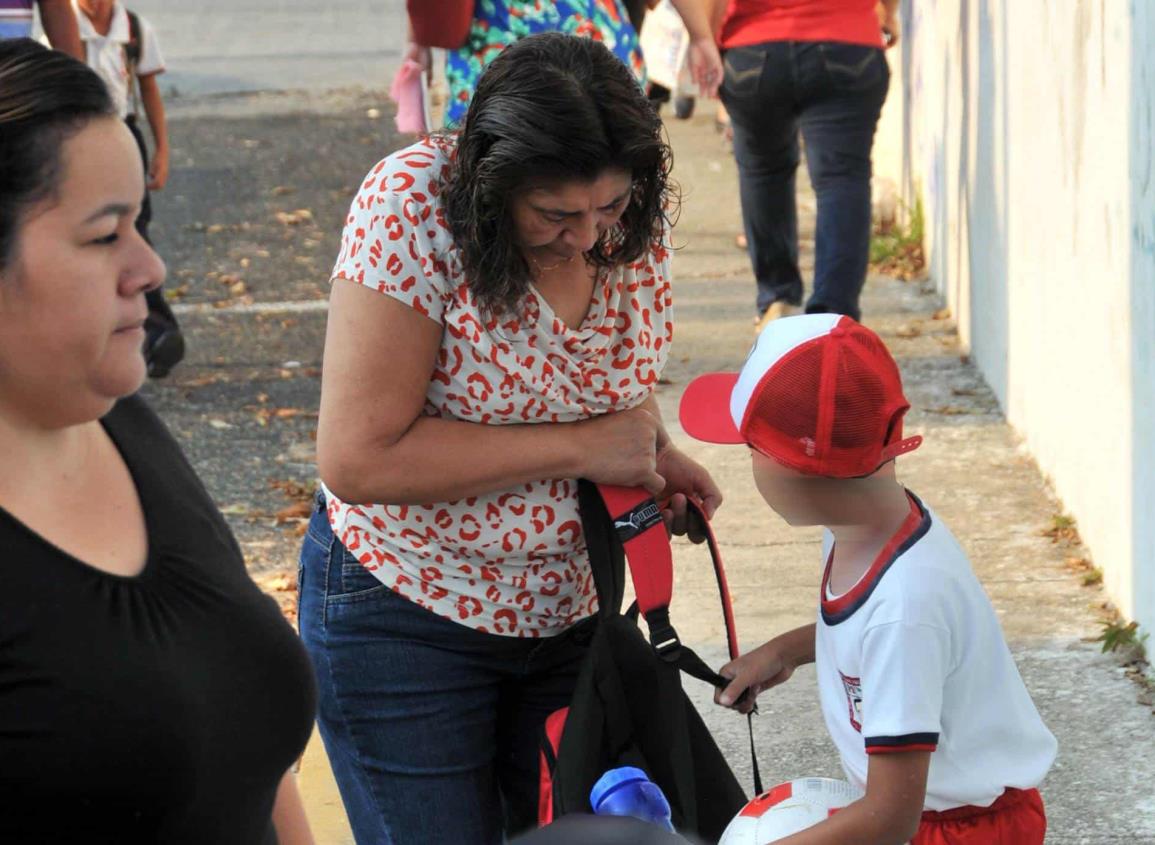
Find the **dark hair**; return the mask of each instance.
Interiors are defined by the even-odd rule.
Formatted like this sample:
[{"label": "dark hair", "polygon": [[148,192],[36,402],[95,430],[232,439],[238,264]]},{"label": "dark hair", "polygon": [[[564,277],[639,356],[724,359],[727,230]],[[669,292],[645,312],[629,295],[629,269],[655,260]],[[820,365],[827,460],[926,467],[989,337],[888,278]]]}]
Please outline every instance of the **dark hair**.
[{"label": "dark hair", "polygon": [[0,40],[0,269],[10,260],[21,216],[27,208],[55,194],[60,177],[61,149],[64,142],[94,117],[115,116],[114,107],[103,80],[83,63],[63,53],[49,49],[30,39]]},{"label": "dark hair", "polygon": [[620,266],[637,260],[654,246],[669,223],[676,199],[668,178],[672,158],[657,114],[642,92],[630,70],[603,45],[588,38],[549,33],[524,38],[504,50],[482,74],[457,139],[457,150],[444,195],[446,214],[471,291],[483,308],[493,311],[515,307],[533,281],[529,266],[516,244],[511,201],[518,190],[541,181],[592,181],[608,168],[619,167],[631,173],[634,188],[617,227],[607,232],[586,256],[598,267]]}]

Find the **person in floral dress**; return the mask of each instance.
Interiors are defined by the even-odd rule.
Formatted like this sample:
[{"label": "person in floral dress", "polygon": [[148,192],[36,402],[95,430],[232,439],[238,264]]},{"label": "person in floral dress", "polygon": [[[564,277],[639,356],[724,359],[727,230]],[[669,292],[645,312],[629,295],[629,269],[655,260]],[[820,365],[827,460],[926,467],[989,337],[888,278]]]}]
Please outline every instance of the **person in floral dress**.
[{"label": "person in floral dress", "polygon": [[529,35],[545,32],[558,32],[592,38],[602,43],[630,68],[640,85],[645,82],[645,70],[637,33],[630,22],[622,0],[476,0],[474,18],[466,44],[447,54],[446,75],[449,88],[449,97],[446,120],[448,124],[455,125],[463,118],[482,71],[496,55],[513,43]]},{"label": "person in floral dress", "polygon": [[[489,63],[504,49],[522,38],[538,33],[557,32],[590,38],[603,44],[629,68],[641,87],[645,85],[645,66],[636,31],[623,0],[475,0],[473,19],[466,41],[460,48],[447,51],[446,76],[449,90],[445,118],[446,126],[456,126],[464,117],[480,76]],[[672,0],[691,37],[689,60],[694,78],[705,93],[714,96],[722,79],[722,66],[702,0]],[[431,58],[428,47],[411,43],[406,47],[404,58],[411,59],[428,69]]]},{"label": "person in floral dress", "polygon": [[546,716],[569,702],[584,651],[579,633],[592,625],[597,606],[577,502],[577,479],[649,489],[663,505],[671,530],[686,533],[686,497],[697,498],[711,514],[722,498],[709,474],[670,443],[654,395],[673,337],[669,228],[673,199],[667,185],[670,157],[658,118],[627,68],[597,41],[552,33],[523,38],[496,58],[482,75],[460,131],[426,138],[385,158],[364,179],[350,209],[333,273],[318,436],[318,465],[323,484],[301,553],[300,628],[319,680],[319,727],[358,841],[399,845],[444,842],[490,845],[536,822],[538,739]]}]

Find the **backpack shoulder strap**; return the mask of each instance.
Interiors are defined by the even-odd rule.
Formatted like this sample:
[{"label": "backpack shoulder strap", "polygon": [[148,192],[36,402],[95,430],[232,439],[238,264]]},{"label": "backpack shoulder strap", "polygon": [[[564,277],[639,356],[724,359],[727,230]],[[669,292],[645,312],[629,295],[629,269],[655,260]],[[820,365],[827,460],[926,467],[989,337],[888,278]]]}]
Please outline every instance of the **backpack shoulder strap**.
[{"label": "backpack shoulder strap", "polygon": [[136,76],[136,69],[140,62],[143,50],[140,19],[136,13],[130,10],[126,10],[129,24],[129,40],[124,49],[127,63],[132,76]]},{"label": "backpack shoulder strap", "polygon": [[[644,489],[599,485],[598,490],[613,521],[615,531],[624,548],[635,590],[639,609],[650,625],[652,643],[660,654],[677,649],[681,645],[669,620],[668,609],[672,599],[673,577],[672,550],[659,507]],[[720,595],[730,657],[734,659],[740,654],[731,599],[722,560],[715,536],[704,512],[698,504],[690,501],[690,514],[706,536]]]},{"label": "backpack shoulder strap", "polygon": [[[644,489],[615,487],[599,485],[598,490],[612,519],[616,533],[623,546],[637,596],[635,603],[647,620],[652,646],[661,657],[692,677],[719,688],[725,687],[729,682],[713,670],[690,649],[682,645],[669,619],[669,605],[672,598],[673,572],[671,547],[659,506]],[[731,598],[720,552],[710,523],[701,507],[691,500],[689,504],[691,518],[697,520],[706,537],[720,595],[730,657],[735,660],[740,654]],[[753,779],[756,795],[764,791],[754,741],[753,717],[757,711],[756,707],[747,716]]]},{"label": "backpack shoulder strap", "polygon": [[128,74],[127,84],[131,101],[133,118],[139,115],[138,70],[143,51],[142,42],[142,30],[140,20],[136,13],[126,9],[129,26],[129,40],[123,48],[125,63]]}]

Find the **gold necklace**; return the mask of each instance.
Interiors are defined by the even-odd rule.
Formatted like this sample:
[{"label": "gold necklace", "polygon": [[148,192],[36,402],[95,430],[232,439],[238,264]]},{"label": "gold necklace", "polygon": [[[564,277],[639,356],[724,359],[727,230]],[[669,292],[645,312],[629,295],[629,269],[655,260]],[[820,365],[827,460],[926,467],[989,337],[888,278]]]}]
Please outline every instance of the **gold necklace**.
[{"label": "gold necklace", "polygon": [[531,255],[529,257],[538,270],[539,274],[552,271],[562,266],[573,262],[579,253],[577,253],[556,263],[548,266],[544,266],[539,262],[535,256]]}]

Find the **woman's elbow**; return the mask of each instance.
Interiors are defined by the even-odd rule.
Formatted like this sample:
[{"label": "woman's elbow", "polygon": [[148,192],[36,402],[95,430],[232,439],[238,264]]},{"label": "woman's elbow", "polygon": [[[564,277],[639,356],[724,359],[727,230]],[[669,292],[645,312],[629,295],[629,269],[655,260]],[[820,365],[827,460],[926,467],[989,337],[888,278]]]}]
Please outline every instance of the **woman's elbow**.
[{"label": "woman's elbow", "polygon": [[373,484],[367,476],[365,460],[350,450],[319,445],[317,452],[317,466],[319,475],[326,488],[337,498],[346,504],[355,505],[389,504],[388,479],[378,479]]}]

